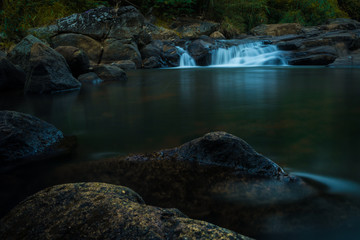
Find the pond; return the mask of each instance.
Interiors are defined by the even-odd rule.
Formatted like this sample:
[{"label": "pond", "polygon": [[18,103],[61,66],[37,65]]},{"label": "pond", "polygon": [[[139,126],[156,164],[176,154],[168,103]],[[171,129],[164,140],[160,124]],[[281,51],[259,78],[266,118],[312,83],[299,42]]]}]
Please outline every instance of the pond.
[{"label": "pond", "polygon": [[[273,160],[289,172],[323,185],[329,193],[356,199],[360,199],[360,123],[360,68],[294,67],[200,68],[196,67],[183,69],[162,69],[129,71],[127,83],[107,83],[100,85],[83,85],[81,91],[62,94],[40,96],[7,94],[0,96],[0,110],[14,110],[31,114],[51,123],[68,135],[77,135],[78,145],[75,154],[65,163],[74,162],[92,161],[116,155],[126,155],[130,153],[150,152],[177,146],[211,131],[225,131],[244,139],[257,151]],[[2,181],[7,181],[7,188],[15,192],[32,193],[46,186],[46,177],[41,177],[42,173],[49,173],[64,163],[60,161],[52,165],[35,166],[26,171],[16,171],[12,174],[1,175]],[[14,201],[24,196],[20,194],[16,197],[10,196],[8,192],[2,196]],[[353,219],[360,219],[356,214]]]}]

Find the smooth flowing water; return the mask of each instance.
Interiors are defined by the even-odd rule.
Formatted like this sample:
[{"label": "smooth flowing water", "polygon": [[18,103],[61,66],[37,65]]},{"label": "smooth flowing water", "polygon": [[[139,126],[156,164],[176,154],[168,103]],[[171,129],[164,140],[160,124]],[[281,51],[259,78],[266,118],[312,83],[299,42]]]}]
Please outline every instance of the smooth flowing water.
[{"label": "smooth flowing water", "polygon": [[[355,200],[359,197],[360,173],[360,123],[360,69],[303,68],[283,67],[254,67],[250,68],[200,68],[141,70],[128,72],[128,81],[124,84],[114,82],[100,85],[84,85],[80,92],[41,96],[5,94],[0,95],[0,110],[14,110],[31,114],[53,124],[68,135],[75,135],[79,139],[76,154],[65,162],[57,162],[56,166],[43,164],[26,170],[26,175],[1,175],[3,185],[15,192],[31,193],[38,190],[35,186],[44,187],[46,181],[40,175],[50,174],[57,167],[71,162],[90,161],[116,155],[125,155],[131,153],[148,152],[176,146],[211,131],[226,131],[242,138],[258,151],[284,167],[288,171],[315,182],[328,189],[329,194],[346,195]],[[2,193],[2,199],[10,196]]]}]

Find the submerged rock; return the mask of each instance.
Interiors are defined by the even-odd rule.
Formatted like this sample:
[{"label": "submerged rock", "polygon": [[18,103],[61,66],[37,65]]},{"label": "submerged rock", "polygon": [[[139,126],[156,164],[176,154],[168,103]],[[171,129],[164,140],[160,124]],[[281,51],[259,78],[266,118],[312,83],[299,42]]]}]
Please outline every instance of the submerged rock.
[{"label": "submerged rock", "polygon": [[129,188],[102,183],[78,183],[58,185],[41,191],[29,197],[11,211],[8,215],[1,219],[0,232],[1,239],[128,239],[225,239],[250,239],[244,236],[234,232],[203,221],[190,219],[176,209],[167,209],[146,205],[141,197]]},{"label": "submerged rock", "polygon": [[54,154],[56,151],[57,146],[64,137],[62,132],[50,124],[33,116],[27,114],[11,111],[0,111],[0,168],[2,169],[19,165],[27,161],[34,160],[39,160],[43,158],[47,155]]}]

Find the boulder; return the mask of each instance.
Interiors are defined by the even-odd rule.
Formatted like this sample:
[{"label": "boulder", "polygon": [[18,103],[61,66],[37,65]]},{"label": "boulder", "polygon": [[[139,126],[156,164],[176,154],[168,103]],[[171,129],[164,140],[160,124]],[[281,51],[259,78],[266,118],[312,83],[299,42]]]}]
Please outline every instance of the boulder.
[{"label": "boulder", "polygon": [[104,42],[104,49],[101,61],[102,64],[108,64],[121,60],[129,60],[135,63],[137,68],[141,68],[141,55],[136,44],[137,43],[125,43],[125,45],[122,41],[114,39],[106,39]]},{"label": "boulder", "polygon": [[152,56],[143,60],[143,68],[148,69],[156,68],[160,68],[164,65],[160,58],[158,57]]},{"label": "boulder", "polygon": [[352,19],[344,18],[335,18],[337,19],[332,19],[328,20],[326,24],[319,27],[322,30],[330,31],[337,30],[349,30],[360,29],[360,22],[357,21]]},{"label": "boulder", "polygon": [[87,183],[73,183],[54,186],[41,191],[29,197],[11,211],[8,215],[1,219],[0,232],[1,239],[129,239],[234,239],[250,239],[244,236],[234,232],[203,221],[190,219],[177,209],[167,209],[146,205],[141,197],[130,188],[103,183],[89,182]]},{"label": "boulder", "polygon": [[78,78],[78,80],[82,83],[86,83],[86,84],[88,83],[93,84],[95,85],[100,83],[104,81],[103,80],[99,78],[97,74],[93,72],[87,72],[89,73],[81,74]]},{"label": "boulder", "polygon": [[67,17],[58,20],[57,23],[59,33],[73,33],[85,35],[98,40],[109,38],[113,38],[121,40],[126,39],[131,39],[136,40],[143,29],[145,19],[141,13],[135,8],[131,6],[124,6],[126,7],[115,8],[103,7],[89,10],[83,13],[77,13]]},{"label": "boulder", "polygon": [[30,50],[29,56],[30,56],[28,65],[25,68],[27,76],[27,80],[25,84],[25,93],[51,93],[60,91],[80,89],[81,83],[74,78],[63,56],[51,48],[41,43],[34,43]]},{"label": "boulder", "polygon": [[121,69],[115,66],[111,65],[104,64],[104,65],[95,66],[94,69],[94,71],[99,77],[101,79],[104,81],[126,81],[127,79],[126,73]]},{"label": "boulder", "polygon": [[177,50],[176,46],[170,41],[164,41],[156,40],[154,41],[153,41],[142,49],[141,50],[141,54],[144,60],[145,59],[150,59],[152,56],[152,62],[154,62],[155,58],[158,58],[157,62],[161,62],[164,66],[178,66],[179,61],[180,57]]},{"label": "boulder", "polygon": [[129,60],[122,60],[114,62],[111,65],[115,66],[124,70],[132,70],[136,69],[136,67],[135,63]]},{"label": "boulder", "polygon": [[213,32],[210,36],[211,38],[218,39],[225,39],[225,37],[221,32],[217,31]]},{"label": "boulder", "polygon": [[79,89],[81,85],[72,75],[64,57],[53,49],[44,44],[43,42],[31,35],[28,35],[18,44],[14,48],[9,54],[9,60],[18,65],[25,71],[27,81],[26,81],[24,90],[25,92],[40,93],[45,93],[76,89]]},{"label": "boulder", "polygon": [[335,47],[331,46],[319,46],[321,47],[312,48],[305,51],[297,52],[293,53],[289,59],[288,60],[288,64],[293,65],[326,65],[330,64],[335,61],[335,60],[338,56]]},{"label": "boulder", "polygon": [[23,89],[26,79],[26,75],[24,71],[19,67],[13,64],[8,60],[5,58],[1,58],[0,56],[0,91],[11,89]]},{"label": "boulder", "polygon": [[37,38],[32,35],[29,35],[24,38],[10,51],[8,55],[8,59],[13,63],[20,66],[21,68],[27,72],[29,65],[30,54],[32,46],[36,43],[39,43],[46,44]]},{"label": "boulder", "polygon": [[211,53],[210,53],[213,47],[214,46],[210,43],[202,39],[198,39],[196,40],[191,42],[188,46],[187,50],[188,52],[195,61],[197,65],[202,66],[206,66],[210,64],[211,58]]},{"label": "boulder", "polygon": [[85,52],[81,50],[78,48],[71,46],[60,46],[55,49],[55,50],[63,56],[69,66],[74,77],[77,77],[82,74],[89,72],[90,64],[89,59]]},{"label": "boulder", "polygon": [[78,48],[86,53],[86,54],[92,62],[96,64],[99,63],[101,56],[103,47],[102,47],[101,43],[92,38],[91,37],[80,34],[68,33],[63,33],[65,34],[60,34],[55,36],[51,39],[52,41],[52,48],[56,48],[60,46],[72,46]]},{"label": "boulder", "polygon": [[57,144],[64,138],[63,133],[52,125],[31,115],[12,111],[0,111],[0,168],[3,169],[20,165],[31,160],[39,160],[45,156],[53,152]]},{"label": "boulder", "polygon": [[196,38],[202,35],[209,35],[215,31],[217,30],[220,25],[221,24],[209,21],[202,21],[197,19],[189,18],[178,18],[177,20],[170,25],[170,28],[175,31],[179,33],[182,38]]},{"label": "boulder", "polygon": [[256,36],[279,36],[291,34],[301,34],[302,32],[302,27],[300,24],[296,23],[284,23],[280,24],[262,24],[250,30],[250,33]]},{"label": "boulder", "polygon": [[152,41],[153,40],[162,40],[175,41],[179,39],[179,33],[173,30],[164,28],[165,27],[158,27],[154,25],[150,24],[147,24],[145,32],[146,31],[150,33]]},{"label": "boulder", "polygon": [[360,51],[355,51],[357,52],[353,52],[346,56],[343,56],[336,58],[336,60],[328,66],[335,67],[355,67],[353,66],[359,67],[360,65]]}]

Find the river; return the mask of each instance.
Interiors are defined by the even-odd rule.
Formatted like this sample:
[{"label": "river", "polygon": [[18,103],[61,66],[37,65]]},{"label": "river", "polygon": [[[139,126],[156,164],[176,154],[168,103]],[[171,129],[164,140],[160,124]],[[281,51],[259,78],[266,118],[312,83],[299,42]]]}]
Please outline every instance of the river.
[{"label": "river", "polygon": [[[50,95],[1,94],[0,99],[0,110],[14,110],[31,114],[51,123],[68,135],[75,135],[78,139],[78,146],[74,155],[65,162],[92,161],[111,156],[154,151],[165,148],[171,148],[211,131],[225,131],[244,139],[258,151],[274,161],[291,173],[320,183],[326,187],[330,193],[349,196],[354,199],[359,198],[360,192],[360,123],[360,68],[343,68],[271,66],[267,67],[225,67],[219,68],[207,67],[161,69],[128,71],[128,81],[124,83],[106,83],[98,85],[83,85],[81,91]],[[30,193],[38,189],[27,186],[23,181],[28,177],[35,178],[36,186],[42,187],[47,184],[36,180],[41,173],[65,164],[60,161],[56,165],[36,167],[32,169],[33,173],[16,172],[16,179],[9,175],[2,175],[3,180],[8,181],[7,188]]]}]

